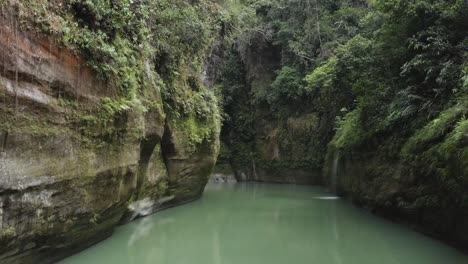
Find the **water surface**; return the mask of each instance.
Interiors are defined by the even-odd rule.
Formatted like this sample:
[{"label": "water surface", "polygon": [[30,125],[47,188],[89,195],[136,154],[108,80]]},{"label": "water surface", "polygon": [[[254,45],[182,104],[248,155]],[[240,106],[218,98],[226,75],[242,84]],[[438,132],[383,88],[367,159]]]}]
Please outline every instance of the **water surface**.
[{"label": "water surface", "polygon": [[112,237],[86,250],[63,261],[63,264],[87,264],[100,263],[129,264],[378,264],[468,264],[468,257],[452,248],[399,225],[383,220],[353,206],[344,200],[336,199],[321,188],[303,186],[260,184],[213,184],[208,186],[203,197],[198,201],[182,206],[163,211],[118,228]]}]

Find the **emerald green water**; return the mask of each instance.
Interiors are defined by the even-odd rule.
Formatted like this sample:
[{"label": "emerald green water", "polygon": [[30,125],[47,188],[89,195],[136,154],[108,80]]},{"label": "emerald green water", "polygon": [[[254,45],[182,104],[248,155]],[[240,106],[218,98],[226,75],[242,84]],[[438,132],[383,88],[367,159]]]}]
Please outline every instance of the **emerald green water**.
[{"label": "emerald green water", "polygon": [[344,200],[333,199],[321,188],[301,186],[260,184],[238,184],[234,185],[209,185],[201,199],[186,205],[163,211],[118,228],[113,236],[89,249],[62,261],[63,264],[92,264],[96,263],[129,264],[296,264],[463,264],[468,263],[468,257],[457,251],[439,242],[426,237],[406,228],[379,218],[354,207]]}]

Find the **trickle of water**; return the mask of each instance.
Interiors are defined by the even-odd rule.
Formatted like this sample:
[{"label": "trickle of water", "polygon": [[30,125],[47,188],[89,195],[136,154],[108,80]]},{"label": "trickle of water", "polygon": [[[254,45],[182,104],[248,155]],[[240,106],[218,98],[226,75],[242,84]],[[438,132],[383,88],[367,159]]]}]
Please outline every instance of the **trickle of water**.
[{"label": "trickle of water", "polygon": [[16,16],[14,21],[15,23],[15,58],[16,62],[15,63],[15,96],[15,114],[17,113],[18,109],[18,85],[19,79],[18,75],[19,65],[19,53],[18,34],[18,22],[16,18]]},{"label": "trickle of water", "polygon": [[334,157],[332,167],[330,183],[331,190],[333,193],[337,193],[338,183],[338,170],[339,158],[339,154],[337,151],[334,153]]},{"label": "trickle of water", "polygon": [[323,200],[337,200],[341,198],[337,196],[321,196],[319,197],[314,197],[314,199]]},{"label": "trickle of water", "polygon": [[253,176],[254,180],[258,180],[258,178],[256,168],[255,160],[252,156],[252,164]]}]

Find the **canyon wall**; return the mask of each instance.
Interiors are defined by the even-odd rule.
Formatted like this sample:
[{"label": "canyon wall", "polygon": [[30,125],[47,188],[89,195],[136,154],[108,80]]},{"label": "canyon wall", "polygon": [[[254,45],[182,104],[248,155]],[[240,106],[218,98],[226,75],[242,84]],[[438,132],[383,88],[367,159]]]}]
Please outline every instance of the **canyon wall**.
[{"label": "canyon wall", "polygon": [[251,5],[257,19],[241,34],[232,50],[225,66],[223,84],[224,108],[226,115],[223,126],[219,171],[227,172],[230,166],[238,180],[289,183],[323,184],[331,191],[349,197],[357,204],[386,217],[409,225],[421,231],[467,249],[468,155],[468,73],[466,51],[468,20],[466,3],[462,1],[355,1],[315,1],[315,7],[305,0],[292,2],[286,6],[277,1],[259,2]]},{"label": "canyon wall", "polygon": [[[201,82],[202,74],[200,70],[194,71],[189,64],[180,64],[179,71],[189,72],[190,76],[182,73],[170,80],[162,69],[169,66],[169,62],[164,63],[162,57],[149,56],[137,50],[130,56],[139,56],[134,64],[117,65],[110,59],[96,62],[89,48],[76,47],[65,40],[69,24],[75,20],[84,23],[78,8],[92,8],[88,6],[72,6],[68,10],[65,2],[44,4],[52,18],[44,22],[39,22],[34,4],[28,6],[16,0],[1,4],[0,48],[0,263],[51,263],[85,248],[111,235],[116,226],[168,207],[188,202],[200,197],[216,160],[219,147],[219,112],[216,100],[204,86],[192,87]],[[174,93],[203,97],[204,112],[199,112],[197,116],[187,115],[175,106],[184,99],[176,100]],[[101,75],[95,65],[122,71],[123,76]],[[133,72],[137,78],[130,93],[127,82]],[[122,42],[107,44],[119,52]],[[88,32],[88,28],[75,23],[76,30]],[[172,86],[171,91],[163,95],[165,86]],[[115,5],[106,8],[118,10],[123,7]],[[180,9],[192,7],[182,2]],[[46,30],[39,29],[41,23],[45,23]],[[186,53],[192,60],[197,56]],[[89,34],[102,34],[99,30]],[[136,3],[131,8],[139,8]]]},{"label": "canyon wall", "polygon": [[468,248],[468,209],[467,205],[468,193],[468,128],[466,118],[468,111],[468,101],[462,97],[460,101],[444,111],[438,116],[408,137],[401,134],[402,131],[384,135],[376,135],[356,145],[341,149],[338,140],[343,135],[340,131],[330,143],[324,170],[324,174],[327,184],[340,194],[349,197],[357,204],[387,218],[407,224],[422,232],[446,241],[465,250]]}]

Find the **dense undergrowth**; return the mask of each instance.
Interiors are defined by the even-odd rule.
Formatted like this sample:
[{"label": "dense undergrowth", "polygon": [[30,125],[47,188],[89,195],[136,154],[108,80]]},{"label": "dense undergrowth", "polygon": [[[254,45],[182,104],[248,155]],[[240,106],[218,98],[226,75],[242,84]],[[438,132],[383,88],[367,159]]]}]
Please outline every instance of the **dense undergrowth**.
[{"label": "dense undergrowth", "polygon": [[[432,164],[426,174],[455,175],[451,164],[458,162],[458,175],[467,175],[466,143],[467,83],[467,6],[465,1],[439,1],[435,0],[395,1],[293,1],[248,1],[248,6],[256,11],[257,18],[239,38],[233,48],[231,59],[227,61],[224,82],[224,101],[227,114],[223,136],[228,148],[225,155],[236,163],[250,164],[252,159],[266,159],[258,151],[259,132],[258,121],[266,118],[271,126],[278,127],[279,147],[284,156],[280,161],[266,160],[267,165],[275,164],[288,167],[321,167],[330,140],[330,148],[342,153],[357,154],[364,149],[374,150],[376,146],[382,159],[401,160],[417,167],[425,163]],[[257,65],[247,58],[256,52],[264,56],[273,56],[278,63],[267,71],[273,76],[263,83],[256,80],[254,75]],[[291,145],[291,117],[307,116],[315,126],[304,122],[299,123],[305,133],[293,135],[298,146]]]},{"label": "dense undergrowth", "polygon": [[231,164],[236,173],[264,169],[270,169],[291,175],[296,173],[292,168],[306,171],[323,170],[324,184],[333,181],[338,191],[348,194],[357,202],[389,216],[422,226],[425,231],[464,244],[467,239],[462,230],[466,227],[468,172],[468,6],[464,0],[358,1],[299,0],[293,1],[264,0],[246,2],[247,6],[255,11],[256,16],[237,39],[225,64],[222,91],[225,114],[221,160]]},{"label": "dense undergrowth", "polygon": [[[374,153],[379,160],[393,162],[397,160],[409,168],[405,172],[408,181],[414,184],[405,195],[392,205],[425,215],[428,208],[458,208],[466,203],[467,164],[466,153],[468,148],[467,139],[468,90],[465,82],[466,74],[466,55],[468,18],[466,14],[467,6],[463,1],[414,1],[408,2],[396,1],[384,2],[374,1],[373,10],[365,18],[378,17],[382,20],[377,29],[360,35],[370,42],[369,52],[353,55],[358,59],[368,62],[366,68],[361,68],[360,73],[352,78],[354,102],[350,112],[338,121],[336,134],[330,146],[334,150],[356,157],[363,156],[366,152]],[[375,168],[367,177],[378,177],[386,174],[386,167]],[[431,223],[436,229],[447,225],[439,223],[449,220],[441,216],[439,220],[423,220]],[[380,177],[382,183],[386,180]],[[348,67],[347,72],[353,71]]]},{"label": "dense undergrowth", "polygon": [[[226,62],[223,83],[224,106],[226,114],[225,129],[221,135],[228,148],[223,158],[238,166],[251,166],[253,160],[263,168],[291,168],[307,170],[320,169],[323,164],[328,142],[331,138],[336,116],[340,115],[342,108],[353,101],[350,85],[347,80],[338,80],[344,70],[354,61],[347,49],[360,50],[364,44],[349,40],[364,30],[360,21],[368,11],[366,1],[247,1],[247,6],[255,11],[256,16],[242,32],[233,46],[230,58]],[[277,149],[280,155],[269,155],[258,148]],[[343,61],[337,60],[338,56],[342,57]],[[337,86],[335,82],[340,82],[341,86]]]}]

